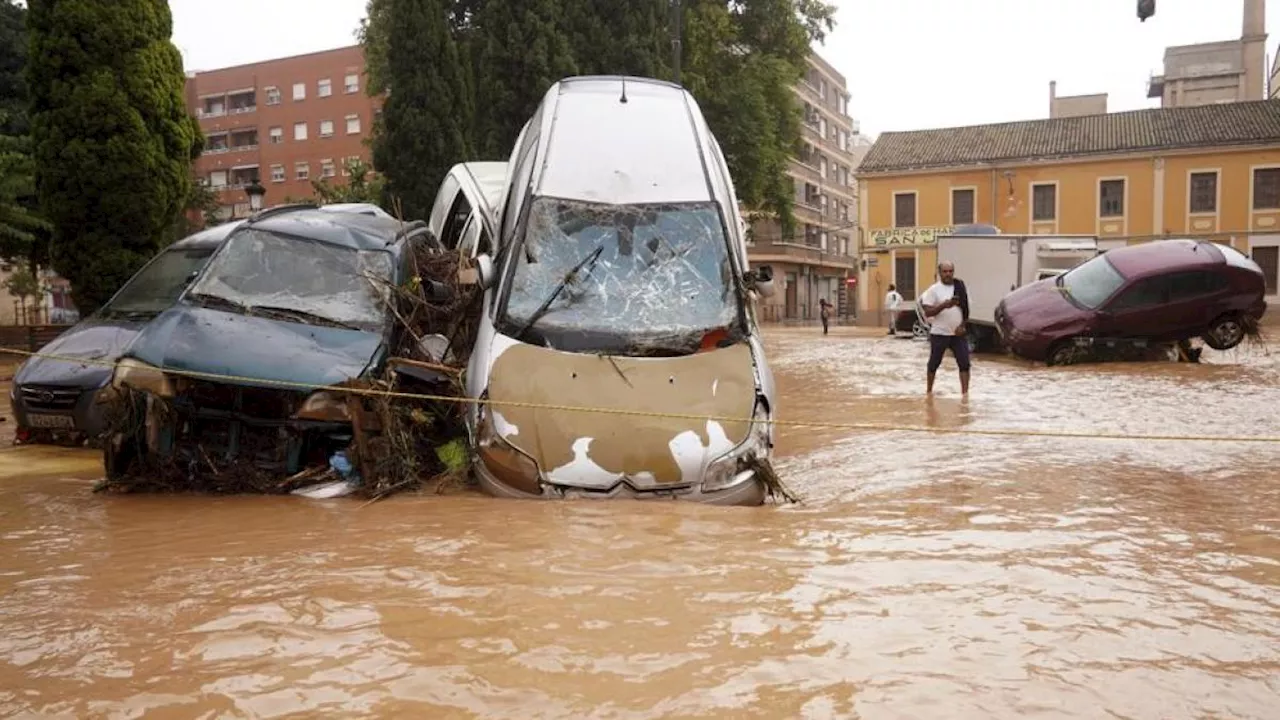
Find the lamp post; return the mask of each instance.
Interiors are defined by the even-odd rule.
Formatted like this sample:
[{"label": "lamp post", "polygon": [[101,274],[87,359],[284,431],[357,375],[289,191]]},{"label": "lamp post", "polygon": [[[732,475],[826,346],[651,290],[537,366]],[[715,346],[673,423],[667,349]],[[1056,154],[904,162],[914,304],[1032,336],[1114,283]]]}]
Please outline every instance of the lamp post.
[{"label": "lamp post", "polygon": [[248,195],[251,213],[255,213],[261,210],[263,205],[263,197],[267,190],[261,185],[256,177],[245,190]]}]

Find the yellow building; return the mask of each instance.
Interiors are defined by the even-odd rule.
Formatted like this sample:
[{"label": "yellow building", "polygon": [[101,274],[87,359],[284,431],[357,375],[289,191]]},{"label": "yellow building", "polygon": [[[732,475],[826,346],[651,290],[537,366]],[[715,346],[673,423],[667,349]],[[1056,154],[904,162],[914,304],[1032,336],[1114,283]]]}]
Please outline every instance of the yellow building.
[{"label": "yellow building", "polygon": [[[1008,234],[1073,234],[1097,236],[1103,248],[1169,237],[1199,237],[1227,243],[1252,256],[1265,270],[1269,300],[1276,301],[1280,238],[1280,100],[1155,109],[933,130],[884,133],[877,140],[855,173],[860,186],[859,304],[877,316],[891,281],[909,302],[936,280],[936,235],[968,223],[995,225]],[[975,269],[957,267],[958,278]]]}]

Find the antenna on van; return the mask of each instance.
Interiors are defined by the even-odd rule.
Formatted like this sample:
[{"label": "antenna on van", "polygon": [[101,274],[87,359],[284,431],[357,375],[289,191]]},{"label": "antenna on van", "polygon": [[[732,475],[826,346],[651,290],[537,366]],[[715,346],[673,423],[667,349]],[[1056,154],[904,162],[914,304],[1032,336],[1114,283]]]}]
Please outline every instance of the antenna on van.
[{"label": "antenna on van", "polygon": [[628,100],[626,93],[626,80],[624,76],[621,80],[622,84],[622,94],[620,98],[620,103],[627,104]]}]

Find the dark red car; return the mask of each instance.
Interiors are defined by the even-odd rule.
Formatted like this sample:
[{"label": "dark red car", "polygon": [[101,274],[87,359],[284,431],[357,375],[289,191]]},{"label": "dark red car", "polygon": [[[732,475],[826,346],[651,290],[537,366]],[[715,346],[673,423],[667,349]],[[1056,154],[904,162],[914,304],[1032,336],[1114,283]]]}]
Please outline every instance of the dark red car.
[{"label": "dark red car", "polygon": [[1117,248],[1084,262],[1064,274],[1025,285],[1009,293],[998,305],[994,317],[1003,342],[1016,356],[1062,365],[1079,359],[1091,346],[1119,341],[1175,342],[1200,337],[1213,349],[1226,350],[1241,344],[1249,326],[1261,318],[1266,309],[1264,273],[1254,261],[1231,247],[1201,240],[1173,239]]}]

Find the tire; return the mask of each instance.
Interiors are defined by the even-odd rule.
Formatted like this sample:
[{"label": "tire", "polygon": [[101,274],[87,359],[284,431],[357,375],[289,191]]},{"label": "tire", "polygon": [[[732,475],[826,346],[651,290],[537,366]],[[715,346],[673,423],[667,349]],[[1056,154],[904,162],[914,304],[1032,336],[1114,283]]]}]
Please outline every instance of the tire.
[{"label": "tire", "polygon": [[1074,338],[1067,338],[1056,342],[1050,347],[1046,357],[1046,364],[1050,366],[1060,366],[1076,364],[1084,358],[1084,351],[1076,346]]},{"label": "tire", "polygon": [[1205,334],[1201,336],[1206,345],[1218,351],[1230,350],[1242,343],[1246,335],[1246,327],[1238,315],[1228,314],[1215,319]]},{"label": "tire", "polygon": [[921,339],[926,338],[929,333],[929,329],[917,319],[913,324],[912,329],[912,334],[914,338]]}]

